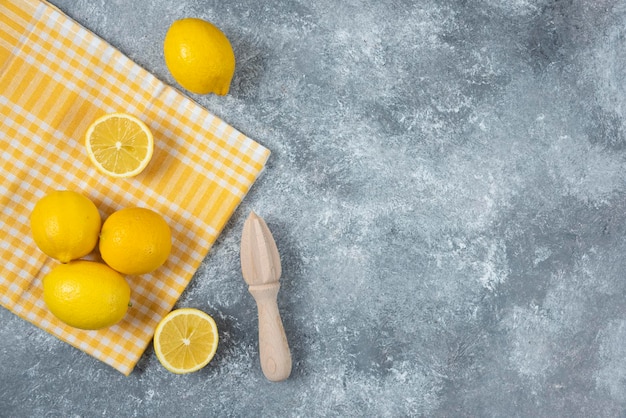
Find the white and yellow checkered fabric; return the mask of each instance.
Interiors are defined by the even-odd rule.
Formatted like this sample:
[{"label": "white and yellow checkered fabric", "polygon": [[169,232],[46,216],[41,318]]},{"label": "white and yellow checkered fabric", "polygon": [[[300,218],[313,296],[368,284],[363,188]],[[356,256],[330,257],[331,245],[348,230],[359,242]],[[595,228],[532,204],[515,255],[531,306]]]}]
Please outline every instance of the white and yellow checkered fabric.
[{"label": "white and yellow checkered fabric", "polygon": [[[0,3],[0,190],[0,304],[17,315],[128,375],[150,342],[157,323],[171,310],[228,220],[264,168],[269,151],[154,77],[111,46],[43,0],[5,0]],[[47,311],[42,298],[41,279],[56,262],[39,252],[30,235],[29,215],[36,201],[54,189],[77,190],[92,199],[104,218],[121,207],[140,206],[152,208],[163,215],[173,230],[173,251],[166,264],[152,274],[128,278],[132,291],[132,306],[122,322],[105,330],[84,331],[65,326]],[[99,174],[89,161],[82,142],[87,126],[100,115],[117,111],[132,113],[147,123],[155,136],[155,149],[152,161],[144,172],[132,179],[114,179]]]}]

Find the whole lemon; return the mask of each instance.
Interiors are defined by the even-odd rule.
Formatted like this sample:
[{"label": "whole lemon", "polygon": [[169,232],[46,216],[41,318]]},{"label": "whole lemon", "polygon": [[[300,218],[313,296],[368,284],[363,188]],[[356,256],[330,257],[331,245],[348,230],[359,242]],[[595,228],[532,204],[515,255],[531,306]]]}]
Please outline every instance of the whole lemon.
[{"label": "whole lemon", "polygon": [[146,208],[132,207],[119,210],[115,212],[105,220],[100,235],[99,247],[102,258],[110,267],[124,274],[135,275],[152,272],[162,265],[167,259],[171,251],[171,231],[165,219],[155,211]]},{"label": "whole lemon", "polygon": [[101,218],[97,208],[91,200],[78,192],[66,190],[52,191],[36,203],[30,215],[30,225],[33,238],[37,246],[47,255],[64,263],[84,256],[90,253],[96,246],[101,225]]},{"label": "whole lemon", "polygon": [[235,69],[235,56],[231,45],[225,34],[213,24],[197,18],[185,18],[172,23],[166,34],[164,41],[164,56],[165,62],[174,79],[184,88],[191,92],[198,94],[214,93],[220,95],[224,95],[228,93]]},{"label": "whole lemon", "polygon": [[43,279],[43,289],[44,301],[51,313],[63,322],[73,327],[88,330],[94,330],[103,328],[113,325],[123,319],[127,311],[130,301],[130,287],[123,276],[103,263],[91,261],[78,260],[65,264],[57,264]]}]

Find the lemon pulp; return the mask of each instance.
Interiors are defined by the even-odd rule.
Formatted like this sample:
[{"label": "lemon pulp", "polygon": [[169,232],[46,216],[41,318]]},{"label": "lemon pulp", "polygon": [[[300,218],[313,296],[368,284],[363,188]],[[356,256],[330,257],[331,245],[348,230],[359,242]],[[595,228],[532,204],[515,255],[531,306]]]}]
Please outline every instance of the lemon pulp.
[{"label": "lemon pulp", "polygon": [[115,113],[105,115],[95,120],[88,129],[85,136],[85,144],[90,161],[103,173],[113,177],[130,177],[138,175],[145,169],[152,157],[154,145],[153,135],[148,127],[140,120],[134,116],[123,113]]},{"label": "lemon pulp", "polygon": [[163,366],[168,370],[177,374],[183,374],[196,371],[207,365],[215,355],[219,340],[216,323],[211,316],[197,309],[189,308],[183,308],[172,311],[162,319],[155,330],[154,341],[155,354]]}]

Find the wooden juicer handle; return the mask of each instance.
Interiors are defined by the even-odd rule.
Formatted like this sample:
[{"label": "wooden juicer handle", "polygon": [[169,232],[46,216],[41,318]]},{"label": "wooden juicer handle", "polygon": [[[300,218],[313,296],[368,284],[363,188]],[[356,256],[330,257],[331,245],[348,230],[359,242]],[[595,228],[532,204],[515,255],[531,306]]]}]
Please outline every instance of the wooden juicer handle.
[{"label": "wooden juicer handle", "polygon": [[249,291],[256,301],[258,312],[259,352],[261,367],[264,374],[269,381],[281,381],[287,379],[291,372],[292,363],[291,359],[290,350],[277,304],[277,296],[280,286],[279,282],[275,282],[269,284],[249,286]]}]

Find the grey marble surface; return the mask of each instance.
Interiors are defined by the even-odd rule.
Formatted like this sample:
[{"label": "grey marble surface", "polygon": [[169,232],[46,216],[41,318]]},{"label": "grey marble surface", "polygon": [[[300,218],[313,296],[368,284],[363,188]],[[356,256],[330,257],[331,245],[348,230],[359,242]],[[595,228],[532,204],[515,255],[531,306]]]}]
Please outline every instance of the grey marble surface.
[{"label": "grey marble surface", "polygon": [[[230,124],[272,150],[267,169],[233,217],[176,306],[201,308],[216,317],[222,340],[214,361],[198,373],[175,377],[160,366],[150,346],[129,378],[0,308],[0,416],[92,417],[322,416],[535,417],[626,417],[626,83],[626,2],[613,0],[337,1],[180,0],[122,1],[52,0],[55,5],[161,79],[173,84],[162,57],[162,40],[171,21],[190,16],[212,20],[232,40],[238,65],[229,96],[190,96]],[[284,262],[279,303],[295,362],[291,378],[281,383],[270,383],[262,376],[257,355],[256,307],[240,276],[238,248],[242,224],[251,209],[265,218],[274,234]]]}]

